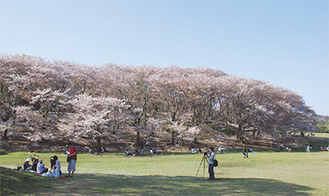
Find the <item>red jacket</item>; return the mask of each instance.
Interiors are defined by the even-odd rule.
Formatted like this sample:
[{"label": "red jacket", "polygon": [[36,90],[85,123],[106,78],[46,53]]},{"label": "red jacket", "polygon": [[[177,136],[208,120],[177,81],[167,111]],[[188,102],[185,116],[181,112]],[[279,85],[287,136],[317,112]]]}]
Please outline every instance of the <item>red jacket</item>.
[{"label": "red jacket", "polygon": [[71,159],[77,160],[77,151],[75,147],[71,147],[73,148],[70,148],[70,155],[76,153],[74,154],[76,155],[70,156],[70,160]]}]

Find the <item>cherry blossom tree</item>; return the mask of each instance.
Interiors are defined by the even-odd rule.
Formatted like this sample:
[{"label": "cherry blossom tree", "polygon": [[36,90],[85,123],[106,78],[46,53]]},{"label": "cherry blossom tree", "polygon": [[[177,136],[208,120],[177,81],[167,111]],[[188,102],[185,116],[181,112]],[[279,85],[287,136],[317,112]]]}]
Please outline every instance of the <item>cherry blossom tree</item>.
[{"label": "cherry blossom tree", "polygon": [[[0,123],[7,131],[3,133],[3,139],[8,139],[7,135],[8,129],[15,123],[29,122],[27,126],[29,131],[46,137],[51,131],[53,135],[68,137],[83,137],[98,138],[100,144],[100,138],[119,136],[124,127],[128,127],[136,132],[136,144],[140,145],[141,137],[148,137],[155,133],[160,133],[162,128],[170,126],[174,134],[188,137],[189,127],[196,127],[203,124],[219,127],[219,131],[229,128],[234,130],[238,139],[244,141],[246,132],[253,132],[255,138],[263,133],[284,137],[290,130],[312,130],[316,129],[314,120],[315,112],[305,104],[302,96],[288,89],[272,85],[267,82],[230,75],[221,71],[204,67],[192,68],[183,68],[175,67],[159,68],[151,66],[128,66],[108,63],[102,66],[90,66],[68,61],[46,60],[37,57],[22,55],[10,55],[0,54]],[[193,128],[197,130],[202,128]]]},{"label": "cherry blossom tree", "polygon": [[81,137],[90,138],[96,139],[97,143],[97,151],[100,152],[101,148],[101,139],[106,138],[113,137],[114,133],[119,131],[120,125],[124,123],[126,119],[129,115],[128,105],[125,105],[124,101],[116,98],[106,97],[93,97],[86,94],[76,95],[76,97],[68,102],[72,105],[75,112],[68,115],[60,119],[59,129],[61,130],[63,135],[67,138],[77,138]]}]

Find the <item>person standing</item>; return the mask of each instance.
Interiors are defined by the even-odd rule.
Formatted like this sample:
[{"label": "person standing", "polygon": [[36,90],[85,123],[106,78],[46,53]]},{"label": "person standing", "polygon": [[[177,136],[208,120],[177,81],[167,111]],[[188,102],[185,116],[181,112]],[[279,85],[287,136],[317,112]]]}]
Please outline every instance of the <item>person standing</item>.
[{"label": "person standing", "polygon": [[214,162],[216,154],[213,147],[210,147],[210,156],[206,156],[208,159],[209,168],[208,166],[209,177],[209,180],[215,180],[214,171]]},{"label": "person standing", "polygon": [[69,158],[68,169],[69,174],[68,177],[73,177],[73,175],[76,170],[77,153],[77,151],[75,147],[70,143],[69,146],[69,156],[68,154]]},{"label": "person standing", "polygon": [[147,139],[146,143],[147,151],[151,150],[150,145],[150,143]]},{"label": "person standing", "polygon": [[60,176],[61,178],[61,165],[59,160],[57,156],[56,155],[53,157],[56,162],[56,166],[54,166],[55,168],[55,172],[54,170],[55,174],[54,176],[59,178]]}]

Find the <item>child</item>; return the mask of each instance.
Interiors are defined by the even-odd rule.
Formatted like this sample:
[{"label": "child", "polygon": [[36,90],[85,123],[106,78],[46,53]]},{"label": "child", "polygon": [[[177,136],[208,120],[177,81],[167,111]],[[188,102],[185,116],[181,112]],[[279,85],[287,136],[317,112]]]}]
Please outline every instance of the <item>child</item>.
[{"label": "child", "polygon": [[309,146],[311,145],[307,145],[306,152],[307,150],[307,154],[305,155],[309,155],[311,147]]}]

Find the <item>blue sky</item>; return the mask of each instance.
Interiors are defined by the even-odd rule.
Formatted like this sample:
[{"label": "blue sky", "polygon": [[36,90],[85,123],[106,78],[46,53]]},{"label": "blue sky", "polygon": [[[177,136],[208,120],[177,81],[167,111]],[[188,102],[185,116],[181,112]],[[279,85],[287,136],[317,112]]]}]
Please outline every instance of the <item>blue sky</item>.
[{"label": "blue sky", "polygon": [[303,96],[306,104],[312,107],[319,115],[329,115],[329,64],[328,1],[300,1],[296,0],[284,1],[185,1],[122,1],[106,0],[92,1],[60,0],[56,1],[0,0],[0,52],[7,54],[25,54],[50,59],[67,60],[90,65],[101,65],[109,62],[130,65],[151,65],[159,67],[174,65],[181,67],[197,67],[204,66],[215,69],[219,69],[229,74],[268,81],[272,84],[284,87],[296,92]]}]

